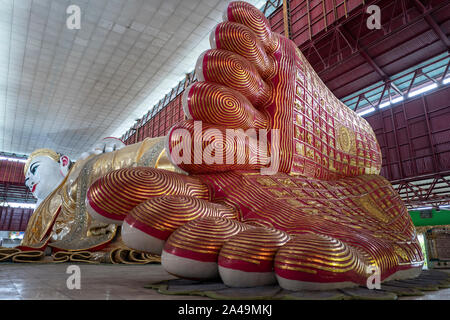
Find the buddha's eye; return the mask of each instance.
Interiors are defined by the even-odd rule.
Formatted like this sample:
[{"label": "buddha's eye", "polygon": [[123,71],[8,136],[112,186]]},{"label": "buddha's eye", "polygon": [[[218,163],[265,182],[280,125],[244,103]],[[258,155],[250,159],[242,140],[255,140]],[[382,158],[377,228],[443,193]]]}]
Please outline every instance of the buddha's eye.
[{"label": "buddha's eye", "polygon": [[34,175],[36,171],[36,170],[39,166],[39,164],[33,164],[30,169],[30,172]]}]

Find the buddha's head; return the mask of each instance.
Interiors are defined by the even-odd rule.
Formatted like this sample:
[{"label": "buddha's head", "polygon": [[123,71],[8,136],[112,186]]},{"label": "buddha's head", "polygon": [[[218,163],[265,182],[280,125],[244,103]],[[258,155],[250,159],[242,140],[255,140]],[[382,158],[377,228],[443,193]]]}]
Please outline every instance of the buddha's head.
[{"label": "buddha's head", "polygon": [[24,171],[25,177],[25,183],[32,193],[38,200],[38,202],[43,200],[54,190],[58,187],[68,173],[71,165],[70,159],[65,155],[61,155],[50,149],[39,149],[31,153],[25,165]]}]

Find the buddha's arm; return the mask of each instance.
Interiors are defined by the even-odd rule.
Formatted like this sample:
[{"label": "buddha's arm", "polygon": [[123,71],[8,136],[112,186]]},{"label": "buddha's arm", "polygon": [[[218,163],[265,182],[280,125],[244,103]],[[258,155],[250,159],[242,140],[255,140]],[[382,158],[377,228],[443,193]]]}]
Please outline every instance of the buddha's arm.
[{"label": "buddha's arm", "polygon": [[[99,178],[112,171],[124,168],[135,167],[140,166],[164,169],[172,171],[176,170],[165,155],[164,146],[164,141],[165,137],[158,137],[156,138],[148,138],[138,143],[130,145],[118,150],[97,155],[93,155],[76,163],[66,183],[61,190],[63,209],[55,223],[54,232],[59,234],[58,230],[64,231],[70,225],[74,223],[76,215],[86,215],[84,204],[86,192],[88,187]],[[102,226],[107,227],[108,225],[99,223],[90,219],[90,227],[97,228]]]},{"label": "buddha's arm", "polygon": [[148,166],[173,171],[176,169],[170,163],[165,155],[164,148],[164,141],[165,137],[159,137],[155,138],[148,138],[138,143],[130,145],[118,150],[97,155],[92,155],[86,159],[78,161],[71,171],[68,181],[72,194],[75,189],[73,184],[76,184],[81,171],[88,172],[90,177],[90,183],[109,172],[115,170],[123,168],[141,166]]},{"label": "buddha's arm", "polygon": [[[30,219],[24,238],[22,242],[22,246],[34,247],[44,245],[49,236],[56,236],[55,240],[61,238],[70,229],[75,220],[77,208],[81,203],[85,201],[84,197],[80,197],[94,181],[111,171],[126,167],[147,166],[174,171],[176,170],[170,163],[165,155],[164,144],[164,137],[148,138],[138,143],[130,145],[118,150],[98,155],[92,155],[86,159],[77,161],[70,171],[67,177],[59,187],[47,197],[35,211]],[[53,232],[49,235],[49,229],[53,227]]]}]

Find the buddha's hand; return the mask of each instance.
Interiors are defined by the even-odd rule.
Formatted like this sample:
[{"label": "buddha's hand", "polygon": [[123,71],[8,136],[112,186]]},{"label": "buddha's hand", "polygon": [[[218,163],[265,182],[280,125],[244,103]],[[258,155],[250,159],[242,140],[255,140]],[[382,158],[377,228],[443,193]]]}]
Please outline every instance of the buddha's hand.
[{"label": "buddha's hand", "polygon": [[83,160],[87,158],[91,155],[96,155],[121,149],[121,148],[126,147],[125,146],[124,142],[119,139],[112,137],[106,137],[101,140],[94,145],[91,150],[88,151],[81,154],[80,159],[81,160]]}]

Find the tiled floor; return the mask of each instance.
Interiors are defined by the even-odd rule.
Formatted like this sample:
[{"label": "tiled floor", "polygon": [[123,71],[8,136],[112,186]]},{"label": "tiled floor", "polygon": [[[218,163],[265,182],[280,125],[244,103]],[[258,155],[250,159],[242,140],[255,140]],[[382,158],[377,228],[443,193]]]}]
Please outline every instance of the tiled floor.
[{"label": "tiled floor", "polygon": [[[0,263],[0,300],[9,300],[32,299],[44,300],[48,299],[55,300],[91,299],[100,300],[124,300],[128,299],[137,300],[141,299],[150,300],[180,300],[184,299],[191,300],[203,300],[209,298],[194,296],[183,296],[163,295],[153,290],[144,288],[145,284],[175,278],[162,269],[161,265],[154,264],[150,265],[97,265],[79,264],[80,270],[80,289],[68,289],[67,280],[72,274],[66,273],[67,269],[71,264],[16,264]],[[430,300],[450,300],[450,288],[426,293],[424,296],[412,297],[404,297],[399,299]]]},{"label": "tiled floor", "polygon": [[[446,288],[448,289],[442,289],[438,291],[434,291],[424,292],[425,294],[422,296],[402,297],[398,298],[401,300],[450,300],[450,288]],[[450,269],[439,269],[439,271],[450,273]]]},{"label": "tiled floor", "polygon": [[162,299],[167,300],[174,299],[178,300],[187,299],[191,300],[208,299],[203,297],[193,296],[179,296],[163,295],[153,290],[144,288],[145,284],[175,278],[162,269],[161,265],[152,264],[148,265],[99,265],[79,264],[80,270],[80,289],[68,289],[67,284],[68,278],[74,273],[66,273],[67,267],[72,264],[2,264],[0,266],[0,300],[11,299],[65,300],[82,299],[108,300],[141,299],[157,300]]},{"label": "tiled floor", "polygon": [[422,296],[402,297],[399,298],[399,300],[450,300],[450,288],[446,288],[448,289],[444,289],[437,291],[431,291]]}]

